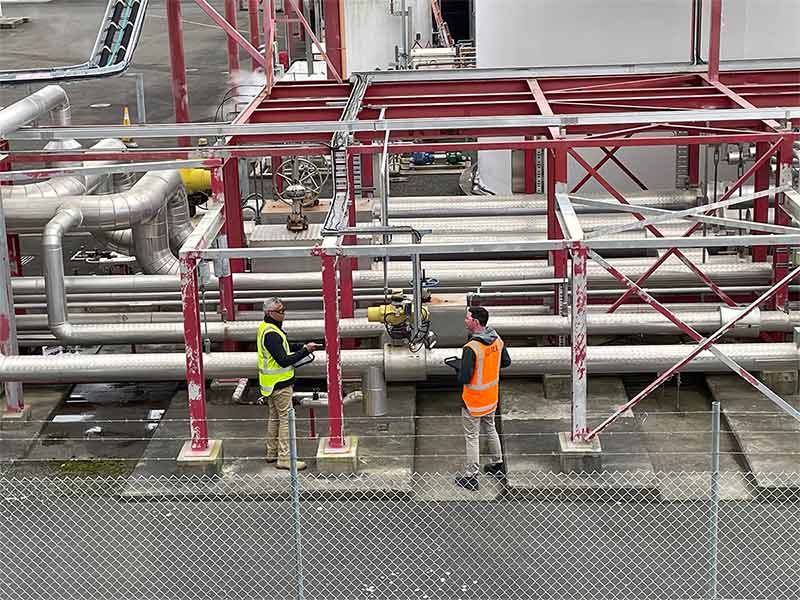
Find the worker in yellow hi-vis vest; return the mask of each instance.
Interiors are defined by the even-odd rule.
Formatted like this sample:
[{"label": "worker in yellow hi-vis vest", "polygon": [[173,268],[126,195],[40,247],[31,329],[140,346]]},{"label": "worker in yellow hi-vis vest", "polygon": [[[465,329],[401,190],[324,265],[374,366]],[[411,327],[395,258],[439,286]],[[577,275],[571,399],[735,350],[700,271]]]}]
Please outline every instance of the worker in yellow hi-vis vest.
[{"label": "worker in yellow hi-vis vest", "polygon": [[459,382],[463,385],[462,396],[464,404],[462,415],[466,450],[465,473],[455,479],[456,484],[471,491],[478,490],[480,439],[481,434],[486,437],[489,448],[489,461],[483,468],[484,473],[497,478],[504,478],[506,471],[499,437],[495,425],[495,412],[498,406],[500,369],[510,366],[511,360],[503,341],[494,329],[487,326],[490,313],[483,307],[468,307],[465,318],[465,325],[469,333],[467,343],[463,346],[461,360],[450,365],[457,369]]},{"label": "worker in yellow hi-vis vest", "polygon": [[[267,462],[275,462],[278,469],[289,469],[288,413],[291,406],[295,379],[295,367],[318,348],[318,344],[311,342],[301,345],[290,345],[282,327],[286,310],[282,300],[278,298],[270,298],[263,303],[264,319],[258,328],[257,340],[259,379],[262,402],[268,405],[267,435],[266,450]],[[298,471],[306,468],[306,462],[297,460]]]}]

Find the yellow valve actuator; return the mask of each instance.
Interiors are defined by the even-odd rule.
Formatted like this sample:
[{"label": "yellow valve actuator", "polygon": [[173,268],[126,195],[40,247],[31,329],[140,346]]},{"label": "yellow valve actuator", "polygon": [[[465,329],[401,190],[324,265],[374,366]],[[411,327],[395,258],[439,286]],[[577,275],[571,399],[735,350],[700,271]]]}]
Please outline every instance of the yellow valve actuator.
[{"label": "yellow valve actuator", "polygon": [[[368,322],[374,322],[387,323],[394,326],[402,325],[407,319],[406,314],[396,306],[391,304],[368,307]],[[429,311],[424,305],[421,310],[422,321],[429,320]]]},{"label": "yellow valve actuator", "polygon": [[196,168],[192,169],[180,169],[181,178],[188,194],[198,193],[199,192],[210,193],[211,189],[211,172],[207,169]]}]

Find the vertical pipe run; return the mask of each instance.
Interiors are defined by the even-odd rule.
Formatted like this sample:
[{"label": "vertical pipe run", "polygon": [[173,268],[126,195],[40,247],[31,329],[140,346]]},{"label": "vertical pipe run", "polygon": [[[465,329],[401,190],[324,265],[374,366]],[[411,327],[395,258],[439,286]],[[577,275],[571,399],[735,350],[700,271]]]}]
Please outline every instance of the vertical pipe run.
[{"label": "vertical pipe run", "polygon": [[[223,322],[236,321],[236,312],[234,298],[234,294],[233,279],[230,267],[230,262],[228,258],[214,259],[214,271],[219,280],[220,299],[218,307]],[[238,350],[238,343],[232,340],[224,340],[223,346],[225,352]],[[228,248],[227,237],[223,234],[217,237],[216,244],[217,248]]]},{"label": "vertical pipe run", "polygon": [[329,437],[328,444],[331,449],[344,449],[343,424],[343,411],[342,398],[340,342],[338,327],[338,303],[337,258],[323,253],[321,259],[324,317],[325,346],[327,357],[327,377],[329,428]]},{"label": "vertical pipe run", "polygon": [[[183,26],[181,6],[181,0],[168,0],[166,5],[172,84],[172,91],[176,123],[186,123],[190,122],[188,91],[186,75],[185,59],[183,39]],[[191,145],[190,137],[178,137],[178,145],[187,146]]]},{"label": "vertical pipe run", "polygon": [[[248,0],[249,28],[250,41],[254,48],[258,49],[260,44],[259,4],[259,0]],[[256,71],[260,65],[256,59],[252,58],[251,60],[252,70]]]},{"label": "vertical pipe run", "polygon": [[586,319],[587,301],[587,248],[578,243],[571,251],[572,258],[571,297],[571,317],[572,401],[571,413],[572,427],[571,431],[573,439],[582,438],[587,430],[587,323]]},{"label": "vertical pipe run", "polygon": [[[777,186],[792,186],[792,161],[793,157],[792,148],[792,141],[785,139],[777,155]],[[774,246],[773,251],[773,282],[777,282],[785,277],[788,272],[791,263],[790,248],[786,246]],[[785,193],[775,194],[774,207],[774,224],[787,226],[791,223],[789,216],[783,208],[785,200]],[[781,311],[785,310],[789,299],[788,285],[784,285],[775,296],[774,303],[769,307]]]},{"label": "vertical pipe run", "polygon": [[[352,257],[344,257],[340,264],[340,317],[345,318],[350,318],[354,316],[353,280],[352,273],[355,267],[354,263],[356,259]],[[348,227],[356,227],[355,192],[354,170],[353,166],[354,156],[348,153],[347,159],[348,215]],[[345,235],[342,241],[343,245],[355,245],[357,241],[356,235]],[[351,339],[345,341],[344,348],[350,348],[354,347]]]},{"label": "vertical pipe run", "polygon": [[[227,36],[228,52],[228,58],[229,72],[231,75],[235,72],[240,70],[239,51],[238,43],[229,35]],[[235,29],[237,28],[237,0],[225,0],[224,9],[225,20]]]},{"label": "vertical pipe run", "polygon": [[[559,240],[564,238],[556,213],[556,183],[567,183],[567,155],[565,151],[559,150],[552,150],[547,153],[547,240]],[[566,251],[562,250],[550,251],[550,261],[553,266],[555,278],[562,278],[566,277],[567,258]],[[559,314],[560,308],[556,292],[554,303],[554,314]]]},{"label": "vertical pipe run", "polygon": [[191,443],[192,451],[203,452],[208,450],[209,446],[206,413],[205,380],[203,361],[203,349],[199,303],[197,260],[190,256],[182,256],[180,260],[181,274],[181,292],[184,328],[188,401]]},{"label": "vertical pipe run", "polygon": [[716,600],[718,596],[718,553],[720,481],[719,465],[720,455],[720,402],[715,400],[712,404],[712,435],[710,491],[709,498],[710,505],[709,518],[709,564],[708,599]]},{"label": "vertical pipe run", "polygon": [[720,50],[721,42],[722,6],[722,0],[711,0],[710,29],[708,68],[708,76],[711,81],[719,81]]},{"label": "vertical pipe run", "polygon": [[[314,75],[313,42],[310,35],[307,35],[302,27],[299,29],[304,36],[304,42],[308,75]],[[298,5],[298,10],[302,10],[307,19],[309,19],[311,11],[310,6],[310,0],[303,0],[302,5]]]}]

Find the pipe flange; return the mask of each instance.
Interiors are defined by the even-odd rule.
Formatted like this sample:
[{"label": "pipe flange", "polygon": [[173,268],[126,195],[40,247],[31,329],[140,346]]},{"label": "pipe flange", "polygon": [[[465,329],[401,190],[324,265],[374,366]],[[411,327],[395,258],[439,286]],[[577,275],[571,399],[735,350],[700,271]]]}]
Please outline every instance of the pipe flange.
[{"label": "pipe flange", "polygon": [[386,381],[399,382],[426,380],[427,376],[426,368],[427,354],[427,349],[423,347],[416,352],[412,352],[407,346],[393,346],[388,344],[384,346],[384,369]]}]

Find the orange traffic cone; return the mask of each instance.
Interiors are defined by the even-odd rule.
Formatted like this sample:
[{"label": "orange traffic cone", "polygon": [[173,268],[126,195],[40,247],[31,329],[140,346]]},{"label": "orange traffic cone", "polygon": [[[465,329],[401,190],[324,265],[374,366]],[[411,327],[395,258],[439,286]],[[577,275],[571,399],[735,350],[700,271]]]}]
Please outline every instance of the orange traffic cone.
[{"label": "orange traffic cone", "polygon": [[[131,124],[130,114],[128,106],[123,107],[123,113],[122,126],[130,126]],[[122,140],[128,147],[137,147],[138,145],[134,142],[132,138],[123,135]]]}]

